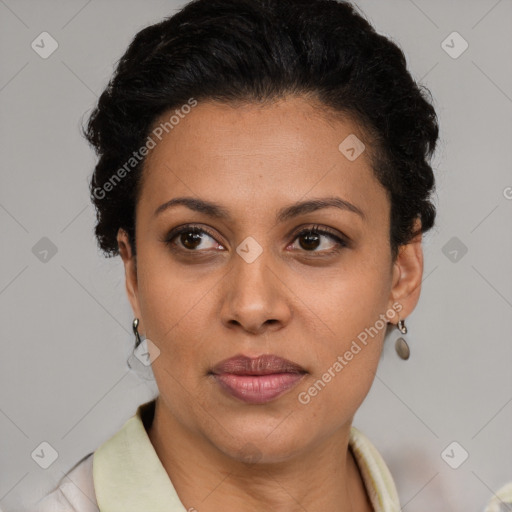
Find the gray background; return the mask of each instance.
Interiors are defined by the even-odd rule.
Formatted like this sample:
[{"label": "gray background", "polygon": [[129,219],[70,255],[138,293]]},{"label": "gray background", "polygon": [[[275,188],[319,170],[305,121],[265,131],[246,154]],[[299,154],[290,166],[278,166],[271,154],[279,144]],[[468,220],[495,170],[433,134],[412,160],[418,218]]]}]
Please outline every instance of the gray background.
[{"label": "gray background", "polygon": [[[152,398],[157,391],[154,382],[143,380],[125,365],[133,346],[131,327],[132,314],[125,293],[121,259],[103,259],[93,237],[94,211],[89,202],[87,184],[95,159],[78,128],[108,81],[114,65],[137,31],[171,13],[185,2],[163,1],[40,1],[0,0],[0,138],[1,156],[0,221],[2,234],[0,277],[1,352],[0,361],[0,507],[10,512],[48,492],[71,466],[116,432],[135,411],[137,405]],[[421,299],[415,312],[407,320],[411,359],[402,362],[394,351],[395,330],[387,339],[375,383],[353,422],[373,441],[392,470],[404,511],[480,511],[496,490],[512,478],[512,328],[512,152],[512,1],[367,0],[356,2],[378,30],[392,38],[404,50],[413,76],[432,90],[441,125],[441,141],[433,163],[437,178],[438,226],[424,238],[425,269]],[[60,46],[51,56],[43,60],[30,46],[43,30],[50,33]],[[457,470],[442,460],[441,452],[455,440],[470,456]],[[30,456],[44,440],[58,452],[58,459],[45,471]],[[440,44],[455,30],[470,44],[459,58],[450,57]],[[45,236],[58,250],[44,257],[36,245]],[[455,448],[452,459],[461,458],[461,448]],[[461,41],[450,43],[457,51]]]}]

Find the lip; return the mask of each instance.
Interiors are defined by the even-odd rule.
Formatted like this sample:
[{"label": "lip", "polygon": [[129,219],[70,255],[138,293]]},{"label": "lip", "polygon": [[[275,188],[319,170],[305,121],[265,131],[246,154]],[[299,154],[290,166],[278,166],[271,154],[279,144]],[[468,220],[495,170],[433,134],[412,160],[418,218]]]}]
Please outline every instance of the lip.
[{"label": "lip", "polygon": [[260,404],[268,402],[275,399],[297,385],[307,372],[306,370],[296,363],[272,354],[267,354],[253,358],[243,355],[238,355],[220,362],[210,371],[216,381],[225,392],[247,403]]}]

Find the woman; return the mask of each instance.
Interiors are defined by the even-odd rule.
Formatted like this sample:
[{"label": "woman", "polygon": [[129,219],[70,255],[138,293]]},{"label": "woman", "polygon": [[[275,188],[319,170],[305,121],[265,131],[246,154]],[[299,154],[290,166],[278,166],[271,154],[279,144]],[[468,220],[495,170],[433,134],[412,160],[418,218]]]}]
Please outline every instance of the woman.
[{"label": "woman", "polygon": [[[53,493],[40,501],[38,510],[131,511],[330,510],[340,512],[399,511],[401,506],[390,471],[370,440],[351,423],[371,387],[388,327],[406,332],[405,321],[418,303],[423,270],[422,235],[434,225],[435,208],[429,199],[435,183],[430,161],[439,135],[435,109],[408,73],[402,50],[375,30],[350,4],[327,0],[194,0],[175,15],[139,32],[125,53],[89,121],[85,134],[100,156],[91,183],[91,197],[97,209],[96,237],[106,256],[120,255],[124,263],[127,293],[133,309],[136,348],[145,338],[143,355],[150,361],[159,391],[157,399],[141,405],[118,433],[78,463]],[[403,339],[396,348],[405,359],[409,349]]]}]

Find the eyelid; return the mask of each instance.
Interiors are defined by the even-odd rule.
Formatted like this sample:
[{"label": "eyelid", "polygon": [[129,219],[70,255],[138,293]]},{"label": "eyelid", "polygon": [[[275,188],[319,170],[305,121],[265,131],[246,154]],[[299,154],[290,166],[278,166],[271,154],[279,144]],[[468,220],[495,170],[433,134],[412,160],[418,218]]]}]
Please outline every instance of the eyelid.
[{"label": "eyelid", "polygon": [[352,241],[349,237],[344,234],[326,226],[319,224],[310,224],[312,223],[303,225],[292,232],[289,236],[297,237],[299,235],[303,232],[317,232],[323,235],[327,235],[336,239],[340,240],[348,245]]}]

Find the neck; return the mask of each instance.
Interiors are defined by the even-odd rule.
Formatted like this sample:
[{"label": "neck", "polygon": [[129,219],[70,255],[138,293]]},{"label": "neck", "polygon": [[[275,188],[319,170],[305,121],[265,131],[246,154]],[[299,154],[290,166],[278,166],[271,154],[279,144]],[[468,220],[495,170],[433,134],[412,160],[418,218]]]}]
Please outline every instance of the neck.
[{"label": "neck", "polygon": [[225,454],[200,433],[192,432],[177,421],[157,398],[154,419],[147,429],[149,438],[181,501],[187,510],[205,512],[229,511],[246,512],[257,510],[278,510],[282,512],[292,512],[308,510],[327,510],[337,512],[369,512],[373,511],[354,457],[349,447],[350,424],[346,425],[313,447],[283,461],[246,463]]}]

